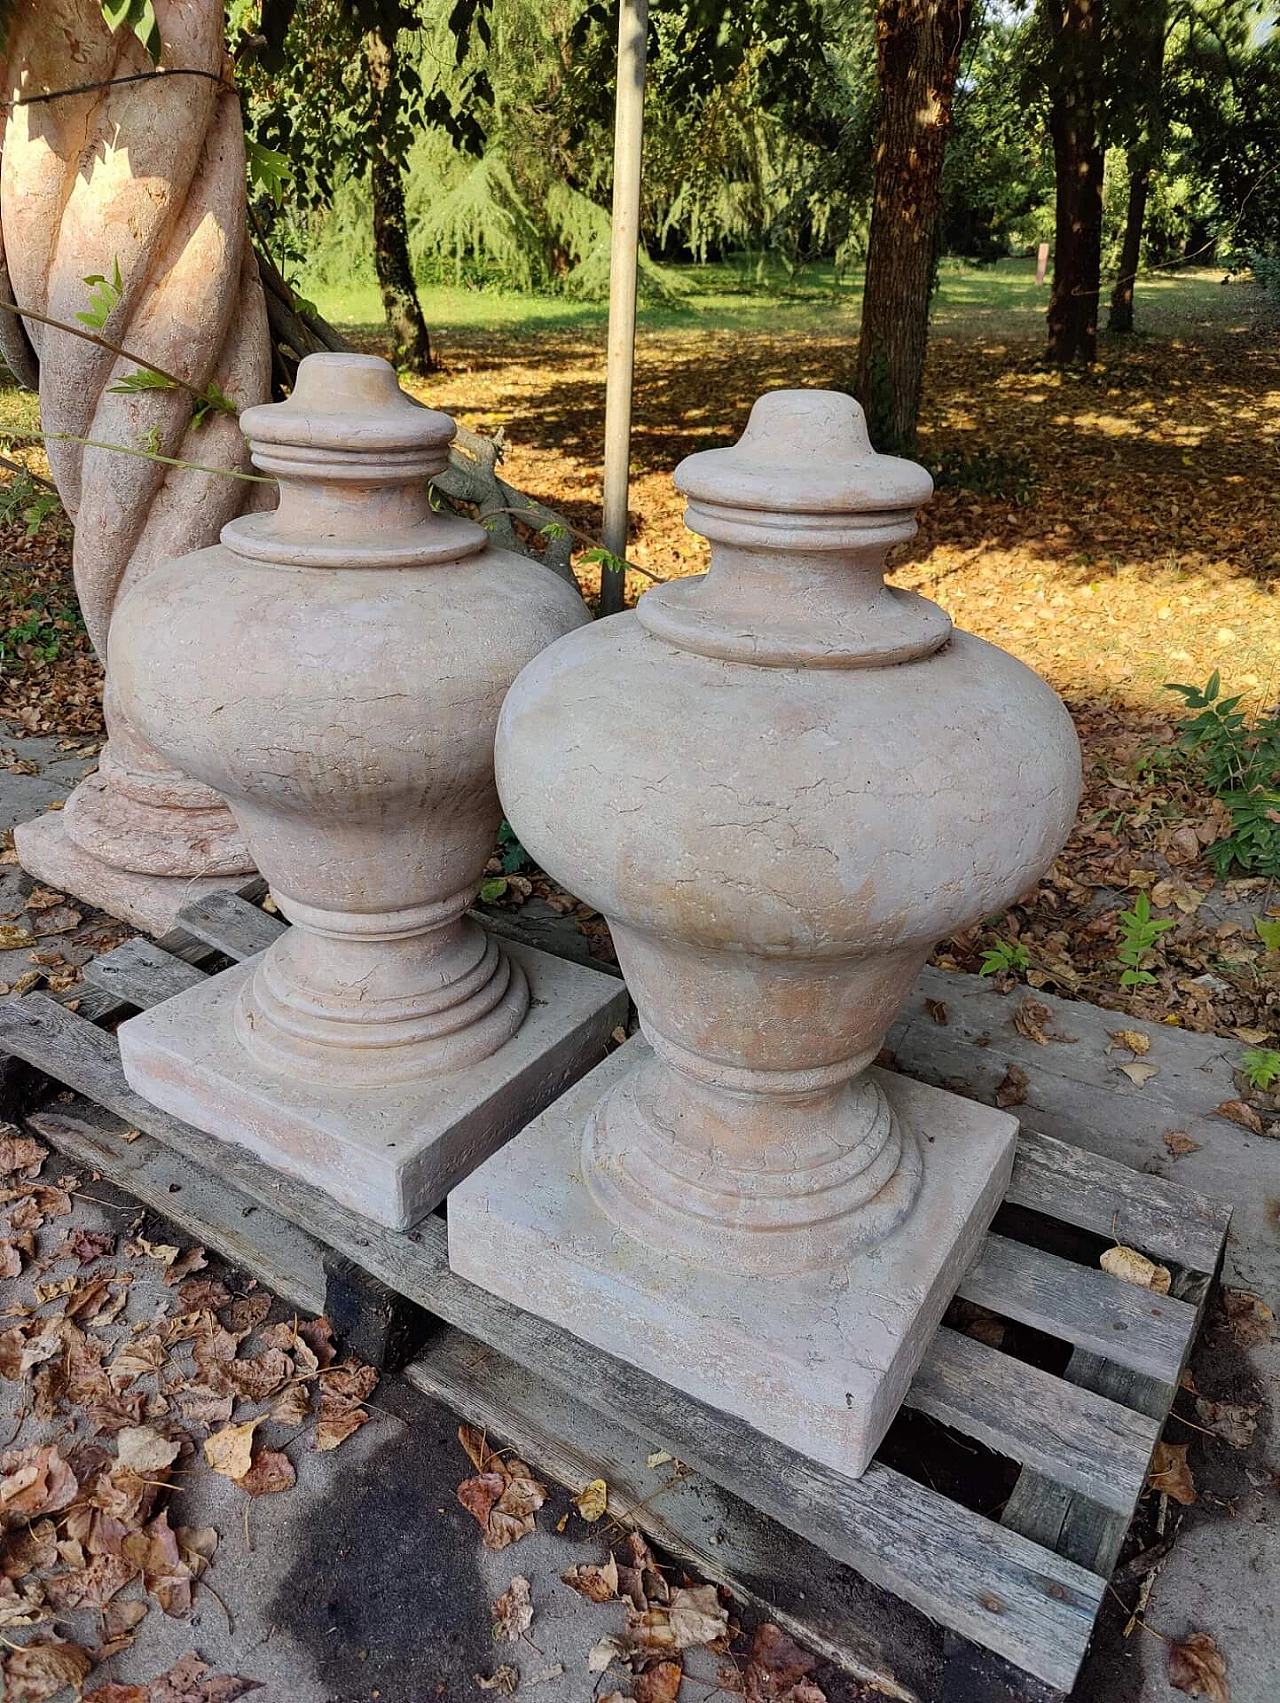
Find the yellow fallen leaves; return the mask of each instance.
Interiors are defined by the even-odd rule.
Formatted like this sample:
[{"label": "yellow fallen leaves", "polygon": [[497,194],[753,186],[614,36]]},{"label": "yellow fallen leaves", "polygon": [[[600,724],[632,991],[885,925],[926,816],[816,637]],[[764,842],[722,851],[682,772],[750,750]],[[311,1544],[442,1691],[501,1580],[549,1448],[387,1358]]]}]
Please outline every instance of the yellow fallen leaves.
[{"label": "yellow fallen leaves", "polygon": [[1116,1031],[1109,1031],[1109,1043],[1106,1051],[1110,1053],[1120,1048],[1126,1048],[1136,1056],[1144,1056],[1150,1051],[1151,1038],[1143,1032],[1133,1029],[1121,1029]]},{"label": "yellow fallen leaves", "polygon": [[1263,1134],[1263,1124],[1260,1116],[1254,1108],[1239,1098],[1220,1103],[1216,1109],[1216,1114],[1257,1135]]},{"label": "yellow fallen leaves", "polygon": [[602,1479],[597,1479],[590,1482],[577,1497],[573,1499],[574,1505],[583,1520],[591,1524],[601,1519],[607,1510],[608,1502],[608,1490],[606,1482]]},{"label": "yellow fallen leaves", "polygon": [[259,1416],[243,1423],[228,1425],[210,1435],[203,1444],[205,1458],[214,1471],[234,1481],[244,1478],[251,1468],[254,1435],[264,1416]]},{"label": "yellow fallen leaves", "polygon": [[1168,1294],[1171,1286],[1171,1274],[1168,1268],[1154,1262],[1136,1250],[1122,1245],[1117,1245],[1103,1252],[1099,1262],[1102,1269],[1122,1281],[1162,1294]]}]

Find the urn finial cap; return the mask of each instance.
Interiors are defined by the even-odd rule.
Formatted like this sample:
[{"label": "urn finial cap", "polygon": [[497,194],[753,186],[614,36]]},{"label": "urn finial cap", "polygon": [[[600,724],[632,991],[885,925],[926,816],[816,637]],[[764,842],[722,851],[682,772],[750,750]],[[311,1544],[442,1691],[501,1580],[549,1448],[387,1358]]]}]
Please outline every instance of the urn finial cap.
[{"label": "urn finial cap", "polygon": [[354,461],[365,453],[379,459],[390,455],[420,463],[423,478],[444,470],[456,428],[449,415],[420,406],[400,389],[394,369],[382,358],[344,352],[315,354],[301,361],[293,390],[287,401],[250,408],[241,415],[241,429],[251,443],[255,465],[266,466],[278,448],[338,452]]},{"label": "urn finial cap", "polygon": [[400,389],[394,369],[382,358],[349,353],[321,353],[307,356],[299,366],[292,394],[286,401],[247,409],[239,419],[256,467],[279,481],[279,505],[274,511],[244,514],[225,524],[221,543],[243,557],[295,567],[413,567],[456,560],[484,549],[489,537],[478,524],[436,509],[428,483],[446,469],[456,425],[448,415],[421,406]]},{"label": "urn finial cap", "polygon": [[702,577],[668,581],[645,593],[637,605],[638,622],[652,635],[678,648],[728,661],[775,667],[859,668],[893,665],[932,654],[950,638],[951,620],[937,604],[883,582],[888,551],[916,534],[915,510],[932,494],[932,480],[922,466],[874,451],[860,405],[846,393],[820,390],[776,390],[757,399],[742,437],[732,447],[696,453],[679,464],[673,482],[688,498],[684,524],[712,542],[710,570]]},{"label": "urn finial cap", "polygon": [[733,447],[700,452],[683,460],[676,469],[674,483],[691,501],[691,522],[698,531],[705,505],[791,515],[847,516],[915,509],[930,497],[933,487],[929,474],[916,463],[875,452],[871,444],[862,407],[849,395],[835,391],[792,389],[767,392],[754,403],[745,431]]}]

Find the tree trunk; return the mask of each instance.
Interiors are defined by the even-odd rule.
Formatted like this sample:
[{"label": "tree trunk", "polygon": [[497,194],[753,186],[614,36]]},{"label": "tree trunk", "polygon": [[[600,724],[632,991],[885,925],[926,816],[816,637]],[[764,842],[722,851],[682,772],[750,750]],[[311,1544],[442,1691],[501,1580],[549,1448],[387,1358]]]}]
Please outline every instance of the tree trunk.
[{"label": "tree trunk", "polygon": [[375,138],[371,157],[371,179],[375,263],[395,364],[422,375],[434,370],[429,335],[413,276],[407,237],[407,222],[400,154],[402,141],[399,110],[399,84],[394,45],[375,30],[366,39],[366,55],[374,101]]},{"label": "tree trunk", "polygon": [[1109,333],[1131,334],[1134,324],[1134,288],[1141,255],[1142,240],[1152,176],[1161,154],[1164,137],[1163,75],[1166,46],[1167,14],[1165,0],[1151,0],[1144,36],[1135,46],[1141,53],[1141,76],[1144,95],[1138,114],[1137,133],[1128,150],[1129,179],[1127,213],[1118,274],[1112,293],[1107,329]]},{"label": "tree trunk", "polygon": [[1049,358],[1059,364],[1095,360],[1101,263],[1103,152],[1097,131],[1102,92],[1101,18],[1097,0],[1049,0],[1049,15],[1056,56],[1050,123],[1055,163],[1056,195],[1054,270],[1048,314]]},{"label": "tree trunk", "polygon": [[882,110],[876,157],[874,193],[855,391],[866,413],[872,439],[881,452],[913,452],[923,385],[930,299],[935,278],[943,161],[962,41],[970,17],[970,0],[878,0],[876,18]]},{"label": "tree trunk", "polygon": [[1134,319],[1133,306],[1135,281],[1140,259],[1141,243],[1151,174],[1149,166],[1135,155],[1131,155],[1126,220],[1118,274],[1112,293],[1107,328],[1109,333],[1124,334],[1133,332]]}]

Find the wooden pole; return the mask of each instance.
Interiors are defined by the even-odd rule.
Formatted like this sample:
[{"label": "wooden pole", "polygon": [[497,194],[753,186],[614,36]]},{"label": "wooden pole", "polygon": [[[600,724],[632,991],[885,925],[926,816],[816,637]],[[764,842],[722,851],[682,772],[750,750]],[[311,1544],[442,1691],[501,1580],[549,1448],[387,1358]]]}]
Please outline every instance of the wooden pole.
[{"label": "wooden pole", "polygon": [[[628,545],[628,494],[636,305],[648,0],[620,0],[615,126],[609,325],[607,355],[602,537],[605,548],[612,555],[624,559]],[[605,564],[601,570],[600,615],[615,614],[624,607],[625,571]]]}]

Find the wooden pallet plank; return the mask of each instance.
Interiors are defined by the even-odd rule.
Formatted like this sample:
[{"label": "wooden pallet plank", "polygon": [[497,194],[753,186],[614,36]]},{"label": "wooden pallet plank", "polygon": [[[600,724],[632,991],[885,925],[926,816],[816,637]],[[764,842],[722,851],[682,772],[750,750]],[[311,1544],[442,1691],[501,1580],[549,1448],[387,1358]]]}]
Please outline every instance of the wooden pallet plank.
[{"label": "wooden pallet plank", "polygon": [[407,1380],[512,1447],[540,1471],[577,1494],[592,1480],[603,1477],[608,1484],[610,1518],[635,1526],[701,1576],[724,1585],[810,1647],[886,1697],[912,1703],[937,1683],[923,1646],[930,1642],[914,1611],[880,1593],[805,1540],[787,1532],[755,1508],[669,1457],[648,1467],[649,1457],[666,1453],[655,1438],[645,1438],[593,1411],[570,1395],[461,1332],[445,1326],[403,1371]]},{"label": "wooden pallet plank", "polygon": [[177,915],[178,926],[220,952],[238,961],[251,957],[269,947],[288,925],[282,920],[230,892],[218,892],[205,896],[182,908]]},{"label": "wooden pallet plank", "polygon": [[1122,1165],[1023,1127],[1007,1200],[1135,1248],[1158,1260],[1173,1262],[1199,1272],[1213,1273],[1232,1217],[1229,1208],[1181,1185]]},{"label": "wooden pallet plank", "polygon": [[139,936],[86,963],[83,974],[85,981],[124,1003],[142,1009],[184,992],[207,979],[204,972],[182,958],[165,951],[152,941]]},{"label": "wooden pallet plank", "polygon": [[[1112,1572],[1128,1529],[1129,1518],[1067,1488],[1032,1469],[1021,1472],[1003,1512],[1001,1523],[1106,1577]],[[1158,1380],[1122,1367],[1080,1348],[1073,1355],[1065,1374],[1068,1381],[1149,1415],[1155,1424],[1161,1424],[1169,1409],[1175,1389]]]},{"label": "wooden pallet plank", "polygon": [[1100,1269],[1082,1266],[1031,1246],[992,1234],[987,1237],[977,1263],[962,1281],[957,1292],[960,1297],[1111,1360],[1131,1370],[1175,1384],[1198,1324],[1197,1309],[1183,1301],[1129,1285]]},{"label": "wooden pallet plank", "polygon": [[670,1451],[884,1588],[1048,1682],[1069,1690],[1084,1655],[1105,1581],[876,1463],[860,1481],[848,1479],[457,1278],[448,1267],[445,1225],[431,1217],[407,1234],[392,1232],[357,1217],[314,1188],[272,1172],[249,1154],[197,1131],[146,1103],[126,1085],[114,1040],[47,999],[34,995],[0,1004],[0,1047],[41,1063],[46,1070],[349,1257],[408,1298],[636,1431],[655,1434]]},{"label": "wooden pallet plank", "polygon": [[142,1203],[262,1281],[291,1304],[313,1312],[322,1312],[326,1295],[323,1247],[305,1232],[227,1188],[220,1178],[194,1166],[153,1137],[132,1131],[124,1121],[88,1101],[76,1100],[68,1107],[30,1113],[24,1121],[31,1130],[63,1154],[120,1185]]},{"label": "wooden pallet plank", "polygon": [[938,1331],[905,1399],[907,1405],[957,1429],[1007,1457],[1033,1467],[1067,1487],[1088,1496],[1128,1519],[1146,1480],[1148,1465],[1161,1428],[1158,1422],[945,1327]]}]

